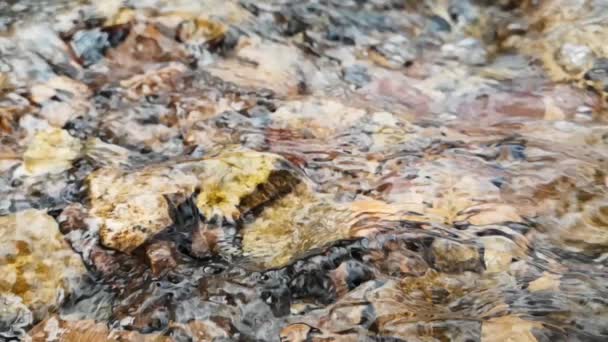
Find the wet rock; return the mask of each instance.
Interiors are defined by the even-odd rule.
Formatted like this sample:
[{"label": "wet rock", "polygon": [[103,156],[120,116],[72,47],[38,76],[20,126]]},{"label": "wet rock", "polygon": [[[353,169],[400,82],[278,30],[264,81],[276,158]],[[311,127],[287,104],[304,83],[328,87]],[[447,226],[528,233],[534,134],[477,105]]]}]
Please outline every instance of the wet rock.
[{"label": "wet rock", "polygon": [[68,69],[75,70],[77,65],[72,60],[67,45],[62,41],[57,33],[45,23],[37,23],[33,25],[28,25],[17,31],[20,53],[15,55],[13,51],[7,55],[9,63],[12,67],[12,79],[16,84],[23,85],[30,85],[32,80],[36,83],[45,81],[55,76],[54,68],[60,66],[64,66]]},{"label": "wet rock", "polygon": [[38,104],[42,104],[50,100],[55,97],[63,101],[72,99],[73,98],[79,99],[80,98],[85,98],[91,95],[90,89],[84,84],[71,78],[64,76],[57,76],[51,78],[46,82],[33,85],[30,90],[32,100]]},{"label": "wet rock", "polygon": [[90,320],[68,320],[62,319],[56,316],[53,316],[35,326],[28,334],[29,339],[33,342],[58,341],[58,342],[81,341],[130,341],[153,342],[169,342],[173,340],[169,337],[158,334],[141,334],[137,332],[116,330],[110,329],[107,325]]},{"label": "wet rock", "polygon": [[582,250],[608,245],[608,233],[605,228],[608,221],[608,202],[600,200],[593,200],[585,204],[581,211],[575,211],[567,213],[557,220],[552,220],[559,228],[559,238],[567,244]]},{"label": "wet rock", "polygon": [[402,36],[391,36],[385,43],[371,47],[368,52],[370,59],[377,64],[383,67],[391,69],[398,69],[406,67],[416,59],[416,53],[414,48],[406,37]]},{"label": "wet rock", "polygon": [[172,62],[159,68],[151,69],[144,73],[133,76],[120,82],[121,86],[125,88],[127,93],[127,96],[133,99],[137,99],[142,97],[156,94],[162,91],[167,91],[174,88],[177,84],[177,80],[186,72],[187,68],[184,64]]},{"label": "wet rock", "polygon": [[39,115],[48,121],[51,126],[58,127],[63,127],[71,120],[90,111],[90,104],[87,99],[91,96],[91,91],[88,86],[74,79],[64,76],[51,77],[52,78],[46,82],[38,84],[32,86],[30,90],[32,100],[41,106]]},{"label": "wet rock", "polygon": [[[324,251],[332,244],[342,240],[355,239],[373,235],[383,231],[389,231],[393,228],[390,221],[399,218],[399,209],[381,202],[371,201],[357,201],[350,203],[337,203],[325,196],[316,195],[302,185],[291,193],[265,208],[253,221],[245,222],[241,230],[242,240],[242,254],[253,267],[266,269],[286,266],[298,259]],[[369,274],[362,271],[366,276],[361,275],[364,279]]]},{"label": "wet rock", "polygon": [[126,148],[116,145],[107,143],[98,138],[91,138],[86,140],[83,151],[84,155],[96,165],[99,165],[105,167],[122,167],[130,165],[130,157],[136,157],[137,155]]},{"label": "wet rock", "polygon": [[73,161],[80,157],[82,145],[78,139],[72,137],[64,130],[53,128],[36,134],[23,156],[24,162],[23,166],[26,173],[33,176],[51,173],[59,173],[71,168]]},{"label": "wet rock", "polygon": [[350,228],[347,223],[349,216],[352,212],[347,209],[334,206],[329,202],[318,199],[306,190],[302,189],[279,200],[271,206],[266,208],[254,222],[244,224],[242,231],[242,245],[243,255],[253,263],[263,268],[271,268],[284,266],[318,248],[326,246],[331,242],[350,237]]},{"label": "wet rock", "polygon": [[83,62],[83,66],[87,67],[101,60],[104,56],[105,51],[110,45],[107,34],[98,29],[83,31],[79,31],[73,36],[71,44],[72,48],[76,54]]},{"label": "wet rock", "polygon": [[203,161],[198,167],[197,173],[200,180],[200,192],[196,198],[196,204],[201,213],[208,219],[212,218],[217,215],[230,221],[238,219],[248,212],[257,208],[290,192],[300,181],[294,169],[283,159],[278,155],[250,151],[224,152]]},{"label": "wet rock", "polygon": [[472,215],[467,220],[470,224],[479,225],[494,224],[504,222],[522,222],[522,219],[516,207],[505,205],[481,205],[479,206],[475,206],[470,208],[465,211],[465,215],[470,213]]},{"label": "wet rock", "polygon": [[327,138],[351,126],[365,115],[365,110],[352,108],[340,102],[329,99],[316,99],[305,101],[290,101],[279,107],[275,112],[270,115],[272,122],[272,126],[277,128],[309,131],[314,136],[320,138]]},{"label": "wet rock", "polygon": [[507,271],[511,263],[515,260],[524,257],[525,253],[523,248],[518,245],[513,241],[505,237],[499,236],[485,236],[480,238],[481,243],[484,248],[484,253],[483,258],[486,272],[498,272]]},{"label": "wet rock", "polygon": [[532,332],[536,329],[542,329],[542,324],[537,322],[526,320],[516,316],[505,316],[491,319],[482,323],[482,339],[485,341],[500,341],[515,340],[525,342],[537,342],[538,340]]},{"label": "wet rock", "polygon": [[[55,2],[23,0],[0,23],[15,22],[14,27],[0,35],[0,72],[10,83],[0,86],[0,215],[32,206],[51,208],[72,248],[78,252],[99,284],[62,302],[58,316],[31,331],[42,340],[145,340],[151,330],[174,340],[415,340],[602,340],[606,336],[605,284],[607,132],[601,99],[601,75],[579,80],[592,66],[587,59],[606,57],[606,5],[600,0],[472,1],[333,0],[290,3],[280,0],[137,1]],[[82,142],[77,158],[46,177],[21,177],[21,155],[37,133],[60,126]],[[18,295],[0,295],[1,339],[27,339],[21,330],[39,319]],[[40,7],[40,24],[22,16]],[[232,143],[259,151],[233,150]]]},{"label": "wet rock", "polygon": [[219,43],[219,41],[223,39],[228,29],[222,23],[202,18],[197,18],[183,21],[177,26],[176,35],[176,39],[181,42],[198,45],[209,44],[213,45]]},{"label": "wet rock", "polygon": [[290,283],[290,290],[294,299],[310,299],[323,304],[328,304],[336,300],[337,295],[336,290],[333,286],[332,279],[327,275],[316,272],[312,272],[302,272],[292,279]]},{"label": "wet rock", "polygon": [[188,196],[194,192],[197,182],[195,177],[171,168],[151,168],[132,173],[126,173],[116,169],[101,169],[88,176],[87,180],[91,204],[90,211],[91,215],[101,220],[99,231],[101,242],[104,246],[124,252],[130,252],[148,239],[172,224],[171,208],[179,203],[169,203],[166,195],[181,195]]},{"label": "wet rock", "polygon": [[171,328],[174,336],[183,336],[195,340],[215,340],[228,339],[230,336],[230,330],[225,327],[210,320],[199,321],[198,319],[185,324],[174,324]]},{"label": "wet rock", "polygon": [[59,228],[63,234],[67,234],[72,231],[80,230],[86,228],[87,211],[83,205],[79,203],[74,203],[65,207],[62,211],[57,220],[59,224]]},{"label": "wet rock", "polygon": [[217,255],[221,252],[222,243],[230,241],[229,237],[225,237],[226,231],[220,227],[213,227],[210,225],[201,223],[192,233],[192,238],[191,253],[195,256],[200,258],[213,255]]},{"label": "wet rock", "polygon": [[386,256],[375,253],[373,254],[374,264],[378,265],[379,269],[393,276],[420,276],[424,274],[429,267],[422,257],[417,254],[410,251],[391,251]]},{"label": "wet rock", "polygon": [[282,329],[280,333],[280,337],[282,342],[287,342],[304,341],[313,337],[315,331],[319,330],[315,328],[303,323],[297,323],[293,324],[287,326]]},{"label": "wet rock", "polygon": [[[255,87],[261,89],[269,89],[278,94],[293,95],[300,93],[308,87],[309,80],[318,74],[311,63],[293,46],[285,45],[250,37],[251,38],[240,38],[235,50],[235,58],[218,61],[209,66],[208,70],[213,75],[245,87]],[[281,60],[272,62],[265,56],[278,55],[282,56]]]},{"label": "wet rock", "polygon": [[451,26],[449,22],[445,19],[442,17],[438,15],[434,15],[429,18],[429,27],[431,31],[438,32],[450,32],[451,30]]},{"label": "wet rock", "polygon": [[33,315],[29,308],[22,302],[22,298],[18,296],[2,293],[4,294],[0,294],[0,337],[10,340],[12,338],[22,338],[25,334],[28,327],[33,323],[34,319]]},{"label": "wet rock", "polygon": [[[43,212],[31,209],[8,216],[0,216],[0,236],[2,237],[0,245],[0,270],[4,275],[0,283],[0,296],[12,302],[17,298],[30,310],[34,313],[34,317],[38,319],[44,316],[46,312],[55,310],[70,293],[77,288],[86,271],[80,257],[68,245],[63,238],[54,219]],[[3,315],[19,317],[23,316],[15,312],[4,312]],[[19,309],[19,306],[10,305],[3,310]],[[20,318],[15,321],[17,323],[26,318]]]},{"label": "wet rock", "polygon": [[161,25],[145,20],[137,20],[133,22],[104,28],[104,33],[108,34],[108,39],[111,48],[106,49],[104,60],[90,67],[101,71],[119,67],[122,72],[103,75],[110,78],[105,80],[120,80],[138,73],[146,71],[147,67],[158,67],[157,63],[173,62],[178,63],[188,63],[188,54],[184,46],[177,42],[171,30],[162,29]]},{"label": "wet rock", "polygon": [[89,341],[97,341],[106,340],[108,333],[108,329],[103,323],[96,323],[93,321],[64,321],[55,317],[51,317],[35,326],[28,334],[32,341],[46,341],[50,340],[61,341],[68,341],[71,339],[85,339]]},{"label": "wet rock", "polygon": [[408,113],[419,114],[428,113],[432,99],[426,94],[420,90],[412,86],[410,79],[400,75],[391,75],[393,76],[375,78],[367,85],[359,91],[371,100],[384,103],[382,109],[387,111],[396,112],[402,111]]},{"label": "wet rock", "polygon": [[175,250],[175,246],[172,242],[166,241],[160,241],[151,244],[146,247],[146,255],[152,272],[155,277],[159,277],[165,274],[173,269],[177,264],[175,257],[176,252]]},{"label": "wet rock", "polygon": [[396,320],[393,322],[389,322],[381,327],[382,336],[389,336],[413,341],[438,340],[450,340],[455,341],[480,340],[480,322],[461,320],[447,320],[428,322],[411,322]]},{"label": "wet rock", "polygon": [[594,62],[592,67],[585,74],[585,79],[589,80],[593,82],[602,90],[607,92],[608,86],[608,58],[599,58]]},{"label": "wet rock", "polygon": [[115,256],[113,252],[106,249],[100,246],[94,246],[86,251],[88,255],[88,261],[91,265],[93,270],[104,277],[111,278],[120,271],[120,264],[121,260]]},{"label": "wet rock", "polygon": [[479,40],[472,38],[467,38],[453,44],[447,44],[442,47],[442,51],[446,56],[456,58],[463,63],[474,66],[485,65],[488,61],[488,54],[483,45]]},{"label": "wet rock", "polygon": [[367,72],[366,68],[361,65],[352,65],[354,66],[345,67],[342,71],[342,75],[344,80],[358,88],[362,87],[371,81],[371,78]]},{"label": "wet rock", "polygon": [[331,272],[331,276],[334,283],[334,287],[338,296],[342,296],[357,287],[361,284],[369,280],[373,279],[373,271],[364,264],[353,261],[346,261]]},{"label": "wet rock", "polygon": [[546,291],[559,291],[560,283],[560,276],[552,273],[544,272],[543,275],[529,283],[527,288],[529,292]]},{"label": "wet rock", "polygon": [[556,60],[565,71],[571,73],[579,73],[588,69],[593,64],[593,52],[588,46],[565,43],[557,52]]},{"label": "wet rock", "polygon": [[431,246],[431,250],[433,255],[435,267],[441,271],[448,272],[479,271],[482,267],[479,253],[477,249],[474,245],[468,245],[446,239],[435,239]]}]

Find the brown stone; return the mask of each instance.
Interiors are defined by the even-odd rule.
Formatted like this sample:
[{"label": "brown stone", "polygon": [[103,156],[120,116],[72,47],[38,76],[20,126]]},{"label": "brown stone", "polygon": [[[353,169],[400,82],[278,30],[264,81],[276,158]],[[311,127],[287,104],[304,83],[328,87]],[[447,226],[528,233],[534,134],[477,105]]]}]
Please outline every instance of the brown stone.
[{"label": "brown stone", "polygon": [[147,246],[146,251],[147,258],[153,274],[157,277],[161,276],[165,274],[177,265],[175,258],[175,247],[174,243],[167,241],[160,241],[154,243]]}]

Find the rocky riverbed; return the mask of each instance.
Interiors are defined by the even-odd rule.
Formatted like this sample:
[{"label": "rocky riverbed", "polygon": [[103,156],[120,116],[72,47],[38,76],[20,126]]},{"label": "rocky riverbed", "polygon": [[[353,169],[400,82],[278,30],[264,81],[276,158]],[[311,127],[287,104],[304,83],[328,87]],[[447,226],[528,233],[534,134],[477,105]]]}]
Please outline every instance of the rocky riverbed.
[{"label": "rocky riverbed", "polygon": [[0,273],[0,341],[604,341],[608,339],[608,115],[608,3],[604,0],[345,0],[271,0],[19,1],[0,2]]}]

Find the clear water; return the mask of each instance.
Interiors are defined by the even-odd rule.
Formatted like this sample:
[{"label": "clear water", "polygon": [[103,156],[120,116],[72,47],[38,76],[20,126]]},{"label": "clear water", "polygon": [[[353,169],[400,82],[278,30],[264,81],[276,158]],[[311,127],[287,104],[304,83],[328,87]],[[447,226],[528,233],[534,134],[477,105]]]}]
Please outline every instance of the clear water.
[{"label": "clear water", "polygon": [[[608,248],[608,137],[604,93],[608,85],[605,40],[608,15],[606,1],[506,1],[495,4],[471,1],[148,1],[58,2],[16,1],[0,4],[0,118],[1,140],[0,214],[7,216],[34,207],[57,219],[63,237],[87,268],[82,281],[43,311],[26,304],[20,321],[12,312],[0,317],[0,339],[195,341],[199,340],[322,341],[603,341],[608,339]],[[97,202],[90,185],[97,172],[111,169],[119,175],[107,187],[126,203],[156,203],[140,193],[162,193],[172,206],[170,224],[162,225],[156,211],[144,212],[148,227],[163,226],[129,251],[115,251],[100,239]],[[26,172],[28,153],[38,132],[61,127],[79,146],[64,168],[42,163],[39,173]],[[271,153],[279,179],[258,178],[260,166],[246,156],[220,167],[223,153],[234,150]],[[211,189],[214,177],[236,174],[239,187],[252,179],[255,198],[247,202],[237,188]],[[210,204],[196,206],[199,193],[225,190],[226,197],[235,196],[236,212]],[[0,282],[0,298],[22,293]],[[59,143],[47,154],[61,155]]]}]

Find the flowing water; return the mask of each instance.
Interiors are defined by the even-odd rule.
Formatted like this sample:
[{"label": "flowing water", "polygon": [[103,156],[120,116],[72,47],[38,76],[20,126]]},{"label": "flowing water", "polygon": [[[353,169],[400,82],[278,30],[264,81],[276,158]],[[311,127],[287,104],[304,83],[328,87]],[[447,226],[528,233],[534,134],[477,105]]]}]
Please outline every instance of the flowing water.
[{"label": "flowing water", "polygon": [[0,341],[607,341],[608,337],[608,134],[606,103],[608,88],[608,2],[604,0],[424,0],[274,0],[0,1],[0,302]]}]

